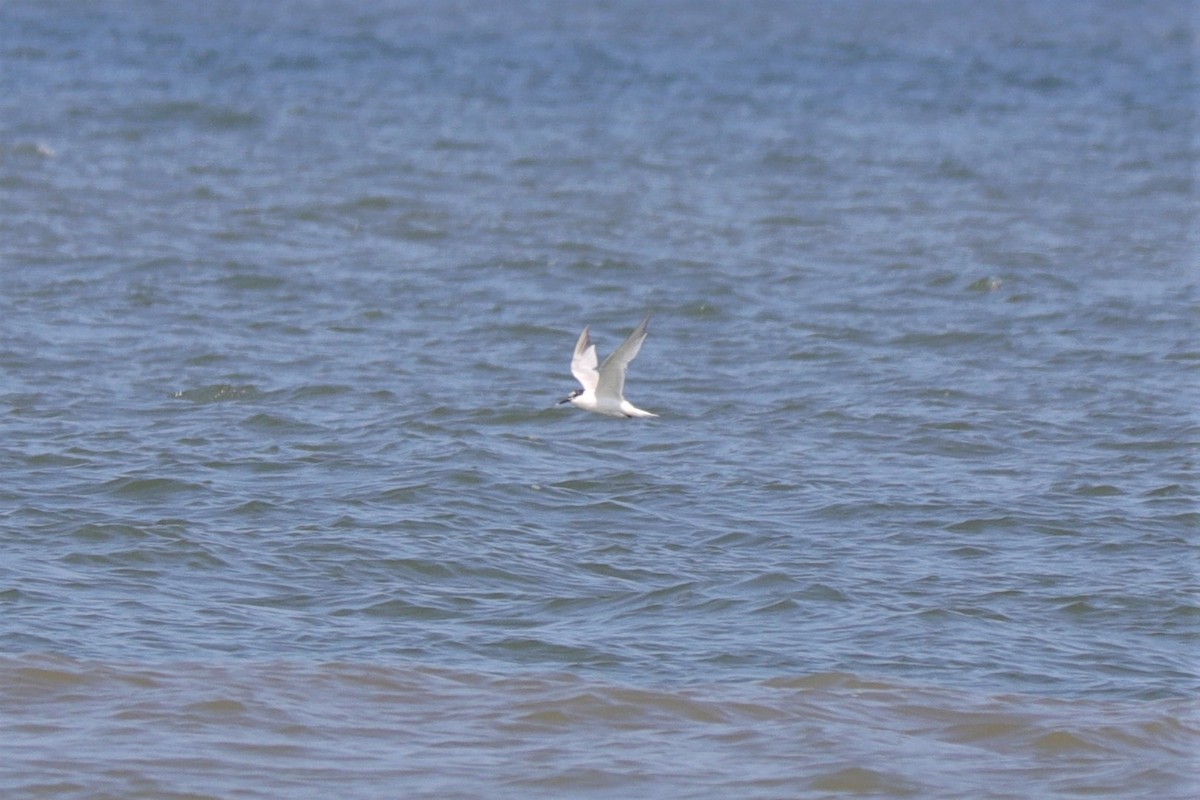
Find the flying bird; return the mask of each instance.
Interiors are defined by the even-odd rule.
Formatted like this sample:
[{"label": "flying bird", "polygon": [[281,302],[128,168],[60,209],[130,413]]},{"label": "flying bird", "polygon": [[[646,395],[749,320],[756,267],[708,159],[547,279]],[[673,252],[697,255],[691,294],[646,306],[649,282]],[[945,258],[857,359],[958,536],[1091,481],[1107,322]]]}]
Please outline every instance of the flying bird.
[{"label": "flying bird", "polygon": [[648,314],[622,344],[599,365],[596,349],[590,338],[589,327],[584,328],[576,344],[571,364],[571,372],[584,388],[574,391],[558,403],[560,405],[569,402],[582,409],[614,417],[657,417],[658,415],[635,407],[624,398],[623,393],[628,365],[638,354],[647,335],[647,327],[650,318]]}]

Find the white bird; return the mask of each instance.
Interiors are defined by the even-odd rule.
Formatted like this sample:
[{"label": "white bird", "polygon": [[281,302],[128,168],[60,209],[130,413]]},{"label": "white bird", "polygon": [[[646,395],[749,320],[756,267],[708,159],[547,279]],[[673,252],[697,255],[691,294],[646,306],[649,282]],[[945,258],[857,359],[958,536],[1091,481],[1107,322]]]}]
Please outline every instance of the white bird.
[{"label": "white bird", "polygon": [[595,346],[591,341],[588,327],[584,328],[576,344],[571,365],[571,372],[584,388],[574,391],[566,398],[559,401],[559,405],[569,402],[585,410],[616,417],[655,417],[659,415],[636,408],[624,398],[623,393],[628,364],[637,356],[647,335],[647,327],[650,318],[648,314],[622,344],[597,368],[598,360]]}]

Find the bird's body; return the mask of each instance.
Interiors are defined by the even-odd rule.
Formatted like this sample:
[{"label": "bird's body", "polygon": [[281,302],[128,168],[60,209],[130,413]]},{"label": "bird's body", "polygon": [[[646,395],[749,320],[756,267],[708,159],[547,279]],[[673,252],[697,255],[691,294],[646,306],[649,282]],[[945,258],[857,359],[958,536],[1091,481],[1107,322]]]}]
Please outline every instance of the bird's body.
[{"label": "bird's body", "polygon": [[584,410],[616,417],[657,417],[658,415],[637,408],[627,401],[623,395],[626,372],[629,364],[638,353],[647,335],[648,315],[621,345],[599,365],[595,346],[590,339],[590,327],[585,327],[577,342],[571,364],[572,373],[583,387],[565,398],[560,404],[568,402]]}]

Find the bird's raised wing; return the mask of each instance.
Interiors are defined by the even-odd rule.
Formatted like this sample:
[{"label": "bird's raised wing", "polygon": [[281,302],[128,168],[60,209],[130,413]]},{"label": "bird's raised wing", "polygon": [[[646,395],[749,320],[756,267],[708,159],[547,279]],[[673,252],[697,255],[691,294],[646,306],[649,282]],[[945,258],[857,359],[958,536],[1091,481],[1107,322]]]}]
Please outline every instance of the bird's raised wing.
[{"label": "bird's raised wing", "polygon": [[599,380],[596,391],[597,395],[609,396],[619,399],[623,397],[623,389],[628,365],[638,354],[647,335],[650,316],[648,314],[623,343],[606,358],[599,370]]},{"label": "bird's raised wing", "polygon": [[575,347],[571,365],[571,372],[587,391],[595,391],[599,378],[597,367],[598,361],[595,345],[590,341],[589,327],[584,327]]}]

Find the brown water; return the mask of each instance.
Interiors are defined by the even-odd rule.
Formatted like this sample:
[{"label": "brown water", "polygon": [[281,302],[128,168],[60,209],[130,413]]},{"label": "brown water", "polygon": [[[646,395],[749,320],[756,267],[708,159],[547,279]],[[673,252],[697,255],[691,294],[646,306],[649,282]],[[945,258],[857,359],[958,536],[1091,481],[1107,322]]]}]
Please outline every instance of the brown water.
[{"label": "brown water", "polygon": [[591,796],[753,798],[863,795],[941,797],[1187,796],[1195,787],[1195,746],[1200,738],[1195,704],[1181,699],[1130,702],[1070,701],[1016,694],[989,696],[915,685],[867,681],[837,672],[753,682],[699,684],[676,689],[594,681],[567,673],[500,676],[436,668],[391,667],[343,662],[123,665],[45,658],[5,659],[0,664],[8,774],[24,773],[24,781],[6,780],[9,797],[452,797]]}]

